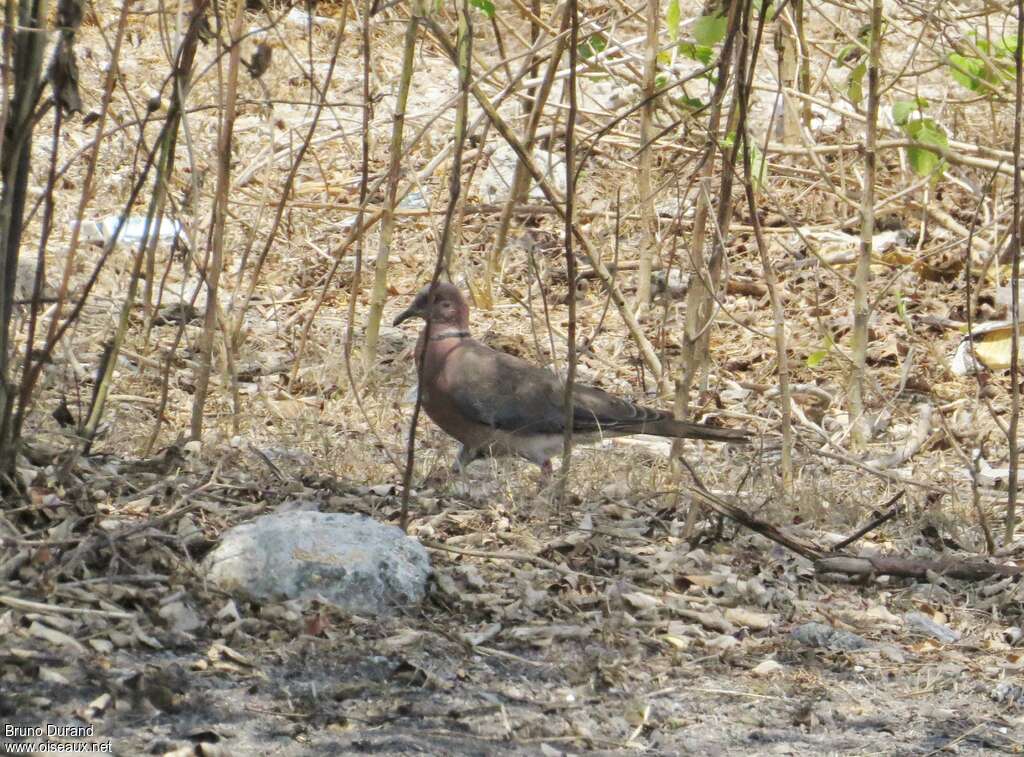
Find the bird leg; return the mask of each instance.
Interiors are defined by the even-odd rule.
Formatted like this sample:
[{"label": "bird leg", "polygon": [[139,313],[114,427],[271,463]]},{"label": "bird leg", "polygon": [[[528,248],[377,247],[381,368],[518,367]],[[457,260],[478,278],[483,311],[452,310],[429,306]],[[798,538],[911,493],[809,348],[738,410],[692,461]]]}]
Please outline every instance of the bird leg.
[{"label": "bird leg", "polygon": [[448,484],[453,478],[458,479],[462,478],[466,471],[466,466],[476,458],[474,451],[468,450],[464,445],[460,447],[459,454],[448,471],[442,470],[436,470],[427,477],[424,481],[424,485],[437,486],[442,486]]},{"label": "bird leg", "polygon": [[541,470],[536,497],[543,499],[547,499],[553,490],[552,485],[554,481],[553,465],[550,459],[548,459],[539,464]]},{"label": "bird leg", "polygon": [[479,456],[479,450],[470,448],[465,445],[461,445],[459,452],[453,467],[454,472],[459,475],[463,474],[469,464]]},{"label": "bird leg", "polygon": [[542,485],[546,485],[551,481],[553,474],[553,466],[550,459],[546,460],[540,465],[541,469],[541,479]]}]

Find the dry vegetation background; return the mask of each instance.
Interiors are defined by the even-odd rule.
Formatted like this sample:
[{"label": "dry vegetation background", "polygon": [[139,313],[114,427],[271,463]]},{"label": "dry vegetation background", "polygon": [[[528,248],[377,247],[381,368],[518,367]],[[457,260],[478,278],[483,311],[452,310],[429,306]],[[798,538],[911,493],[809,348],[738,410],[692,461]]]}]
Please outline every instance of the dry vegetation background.
[{"label": "dry vegetation background", "polygon": [[[903,512],[850,549],[926,558],[992,553],[1019,562],[1021,539],[1006,527],[1012,383],[999,352],[1010,330],[996,331],[979,375],[958,375],[952,359],[969,325],[1009,318],[1014,168],[1014,59],[999,43],[1016,33],[1015,7],[975,2],[884,3],[873,232],[863,415],[852,419],[848,402],[867,131],[870,3],[803,0],[766,25],[745,110],[754,180],[737,157],[727,230],[708,221],[704,253],[724,252],[706,363],[684,377],[687,306],[695,303],[690,246],[702,202],[721,208],[723,160],[735,133],[736,86],[725,85],[720,133],[707,133],[716,73],[699,59],[707,10],[692,2],[658,7],[658,75],[644,84],[648,6],[618,2],[581,4],[575,160],[586,159],[576,187],[577,220],[663,368],[659,376],[584,256],[575,295],[579,381],[758,434],[758,443],[741,450],[685,443],[686,467],[670,464],[668,442],[616,441],[577,450],[569,485],[573,497],[559,507],[537,494],[536,471],[521,461],[478,462],[463,479],[447,475],[456,445],[425,419],[419,426],[409,532],[433,544],[438,586],[420,615],[377,624],[318,610],[240,606],[198,583],[195,563],[224,529],[297,496],[397,523],[414,379],[412,331],[387,325],[433,274],[449,196],[459,74],[428,27],[418,29],[399,165],[400,200],[387,260],[379,258],[396,100],[410,6],[384,4],[369,20],[369,101],[362,80],[364,8],[345,3],[238,9],[238,45],[224,28],[197,47],[173,164],[162,193],[146,168],[172,107],[171,70],[192,8],[148,0],[126,4],[88,2],[75,42],[82,113],[56,120],[52,108],[36,123],[11,335],[15,385],[26,353],[37,252],[44,261],[34,346],[45,343],[51,320],[82,304],[35,386],[5,502],[0,575],[4,716],[95,721],[129,753],[170,751],[184,743],[279,754],[329,749],[464,753],[609,750],[831,753],[928,753],[939,748],[1021,750],[1021,693],[998,688],[1020,674],[1020,583],[868,578],[862,586],[816,578],[809,561],[700,510],[690,495],[694,477],[747,512],[828,547],[903,490]],[[569,316],[563,221],[536,190],[516,211],[495,268],[489,268],[515,158],[472,97],[461,186],[444,273],[473,297],[473,333],[488,344],[564,371]],[[548,1],[473,7],[473,74],[492,100],[527,63],[533,7],[541,30],[558,30],[556,5]],[[184,234],[140,254],[137,244],[92,244],[93,226],[123,213],[144,218],[153,193]],[[568,78],[558,78],[540,122],[538,145],[551,151],[550,183],[563,187]],[[825,621],[879,643],[868,652],[807,650],[784,632],[808,621]],[[543,75],[546,60],[517,82],[499,112],[519,135],[525,127],[526,91]],[[374,354],[365,339],[378,265],[386,275],[383,324]],[[913,611],[956,631],[956,642],[940,643],[905,618]],[[794,425],[792,479],[783,477],[781,419]],[[650,126],[641,125],[645,88],[685,82],[655,99]],[[777,335],[783,331],[792,409],[782,399]],[[419,8],[454,36],[455,8]],[[206,323],[209,285],[222,250],[217,303]],[[257,80],[230,53],[250,64],[270,50],[270,64]],[[917,129],[892,108],[917,99]],[[222,131],[228,107],[238,109],[227,154]],[[108,392],[85,439],[98,383]],[[653,262],[651,302],[638,271]],[[773,312],[766,261],[777,281],[778,313]],[[794,43],[794,12],[803,13],[802,43]],[[205,354],[212,369],[199,415]],[[182,631],[185,610],[204,624]],[[103,89],[117,57],[109,105]]]}]

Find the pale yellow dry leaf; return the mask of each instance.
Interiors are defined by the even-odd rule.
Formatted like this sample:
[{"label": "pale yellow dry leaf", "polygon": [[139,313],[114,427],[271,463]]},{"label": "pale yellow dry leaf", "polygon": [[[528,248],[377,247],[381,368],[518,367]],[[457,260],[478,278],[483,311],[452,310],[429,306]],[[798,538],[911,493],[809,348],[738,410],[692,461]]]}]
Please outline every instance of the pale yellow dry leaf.
[{"label": "pale yellow dry leaf", "polygon": [[975,357],[991,370],[1005,370],[1010,367],[1012,352],[1012,326],[990,332],[975,340],[974,351]]},{"label": "pale yellow dry leaf", "polygon": [[728,576],[720,574],[688,574],[683,577],[693,584],[705,588],[713,588],[719,586],[723,583],[728,580]]},{"label": "pale yellow dry leaf", "polygon": [[38,676],[39,680],[43,682],[64,686],[70,685],[70,681],[58,670],[44,666],[39,668]]},{"label": "pale yellow dry leaf", "polygon": [[628,703],[623,712],[624,719],[631,725],[635,727],[641,726],[647,724],[650,716],[651,709],[649,704],[641,700],[633,700]]},{"label": "pale yellow dry leaf", "polygon": [[691,639],[670,634],[666,634],[662,638],[669,644],[679,650],[686,650],[693,644]]},{"label": "pale yellow dry leaf", "polygon": [[662,606],[662,601],[656,597],[642,592],[623,593],[622,598],[628,603],[636,609],[641,610],[650,610]]},{"label": "pale yellow dry leaf", "polygon": [[753,611],[743,608],[728,608],[724,614],[725,618],[736,625],[742,627],[746,627],[756,631],[765,630],[771,627],[774,622],[774,617],[770,614]]},{"label": "pale yellow dry leaf", "polygon": [[783,666],[775,660],[769,659],[760,663],[754,668],[751,671],[752,674],[759,677],[768,677],[777,673],[783,669]]},{"label": "pale yellow dry leaf", "polygon": [[736,647],[741,643],[733,636],[724,634],[716,637],[705,642],[705,645],[711,650],[718,652],[724,652]]},{"label": "pale yellow dry leaf", "polygon": [[46,641],[55,646],[65,647],[71,649],[80,654],[85,654],[87,649],[75,639],[67,634],[44,625],[38,621],[34,621],[28,630],[30,635]]},{"label": "pale yellow dry leaf", "polygon": [[253,667],[254,663],[246,656],[223,644],[215,643],[208,649],[207,658],[213,661],[228,660],[247,667]]},{"label": "pale yellow dry leaf", "polygon": [[386,649],[392,651],[415,644],[422,640],[426,635],[424,632],[411,629],[406,629],[380,642],[381,646]]}]

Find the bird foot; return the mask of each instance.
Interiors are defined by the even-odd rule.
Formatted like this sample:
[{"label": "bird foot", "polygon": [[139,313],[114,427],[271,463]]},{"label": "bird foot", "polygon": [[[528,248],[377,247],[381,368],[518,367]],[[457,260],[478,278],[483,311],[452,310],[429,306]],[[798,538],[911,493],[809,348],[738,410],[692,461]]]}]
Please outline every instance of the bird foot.
[{"label": "bird foot", "polygon": [[447,487],[453,480],[460,478],[460,472],[446,468],[435,468],[422,480],[422,486],[435,489]]},{"label": "bird foot", "polygon": [[557,482],[554,475],[553,466],[549,459],[540,465],[541,472],[538,482],[537,498],[541,500],[551,502],[557,488],[555,485]]}]

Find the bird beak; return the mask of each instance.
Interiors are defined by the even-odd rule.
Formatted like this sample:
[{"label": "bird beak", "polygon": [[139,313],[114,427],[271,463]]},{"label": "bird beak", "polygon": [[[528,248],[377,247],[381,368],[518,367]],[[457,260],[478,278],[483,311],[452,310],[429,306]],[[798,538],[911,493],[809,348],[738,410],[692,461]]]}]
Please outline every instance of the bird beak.
[{"label": "bird beak", "polygon": [[393,322],[393,326],[397,326],[409,319],[417,317],[423,317],[423,314],[414,304],[398,315]]}]

